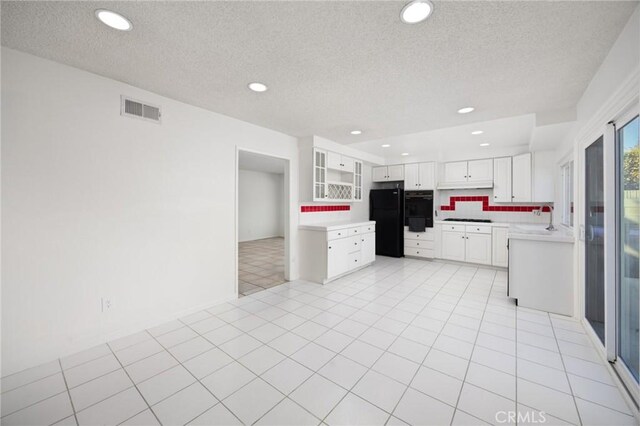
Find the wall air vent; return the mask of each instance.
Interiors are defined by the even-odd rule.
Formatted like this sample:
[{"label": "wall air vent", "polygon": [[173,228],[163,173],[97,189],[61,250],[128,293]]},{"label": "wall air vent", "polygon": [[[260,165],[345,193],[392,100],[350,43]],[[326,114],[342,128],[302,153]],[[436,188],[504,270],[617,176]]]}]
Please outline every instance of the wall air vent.
[{"label": "wall air vent", "polygon": [[158,123],[161,123],[161,111],[159,107],[150,105],[146,103],[123,96],[121,96],[121,115],[131,117],[137,118]]}]

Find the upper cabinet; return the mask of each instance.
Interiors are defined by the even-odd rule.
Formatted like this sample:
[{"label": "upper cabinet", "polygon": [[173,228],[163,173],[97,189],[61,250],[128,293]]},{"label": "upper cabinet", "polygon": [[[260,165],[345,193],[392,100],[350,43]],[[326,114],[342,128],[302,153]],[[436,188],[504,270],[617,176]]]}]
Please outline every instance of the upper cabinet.
[{"label": "upper cabinet", "polygon": [[493,198],[494,202],[535,203],[550,203],[554,201],[554,151],[539,151],[532,153],[527,153],[511,157],[498,158],[494,159],[494,175]]},{"label": "upper cabinet", "polygon": [[372,180],[375,182],[400,181],[404,180],[404,165],[392,165],[388,166],[372,167]]},{"label": "upper cabinet", "polygon": [[362,177],[363,167],[362,161],[358,160],[329,151],[313,148],[313,201],[361,201],[363,197],[363,181]]},{"label": "upper cabinet", "polygon": [[531,153],[526,153],[520,155],[514,156],[512,160],[513,167],[512,168],[512,193],[511,202],[532,202],[532,188]]},{"label": "upper cabinet", "polygon": [[511,202],[512,192],[512,157],[494,158],[494,174],[493,197],[494,202],[501,203]]},{"label": "upper cabinet", "polygon": [[444,163],[442,173],[441,179],[438,186],[443,189],[468,188],[491,188],[493,185],[493,159],[483,159],[479,160],[465,161]]},{"label": "upper cabinet", "polygon": [[428,162],[424,163],[404,164],[404,190],[431,190],[435,189],[435,162]]},{"label": "upper cabinet", "polygon": [[354,160],[353,158],[332,152],[329,151],[328,154],[327,164],[329,169],[335,170],[352,173],[354,172]]}]

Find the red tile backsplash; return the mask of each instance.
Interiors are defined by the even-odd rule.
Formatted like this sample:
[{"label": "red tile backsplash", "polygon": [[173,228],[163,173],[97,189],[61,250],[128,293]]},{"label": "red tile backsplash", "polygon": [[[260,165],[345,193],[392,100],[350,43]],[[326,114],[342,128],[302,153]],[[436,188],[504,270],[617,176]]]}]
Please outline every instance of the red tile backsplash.
[{"label": "red tile backsplash", "polygon": [[323,205],[321,206],[301,206],[299,210],[303,213],[316,212],[321,212],[344,211],[350,211],[350,205]]},{"label": "red tile backsplash", "polygon": [[[530,212],[534,210],[540,209],[540,206],[529,205],[525,206],[501,205],[489,205],[489,196],[450,196],[449,205],[442,205],[440,208],[441,211],[455,211],[456,202],[482,202],[482,211],[499,212]],[[543,212],[549,212],[549,206],[545,206],[541,208]]]}]

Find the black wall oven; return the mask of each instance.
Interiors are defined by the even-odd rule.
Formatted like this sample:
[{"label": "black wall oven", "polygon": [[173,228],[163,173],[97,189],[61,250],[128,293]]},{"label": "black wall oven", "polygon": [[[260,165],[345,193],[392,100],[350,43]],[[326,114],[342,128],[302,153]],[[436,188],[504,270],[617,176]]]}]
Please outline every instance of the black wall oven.
[{"label": "black wall oven", "polygon": [[405,191],[405,226],[410,226],[410,219],[417,219],[424,218],[425,227],[433,228],[433,191],[429,190],[427,191]]}]

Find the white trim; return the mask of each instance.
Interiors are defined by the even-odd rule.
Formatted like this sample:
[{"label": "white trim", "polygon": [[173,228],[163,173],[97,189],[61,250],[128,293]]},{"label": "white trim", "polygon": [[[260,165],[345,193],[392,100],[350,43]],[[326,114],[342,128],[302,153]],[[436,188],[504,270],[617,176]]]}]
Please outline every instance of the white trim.
[{"label": "white trim", "polygon": [[287,157],[252,149],[241,147],[236,145],[235,167],[234,216],[235,242],[234,249],[235,271],[235,290],[238,295],[239,286],[238,272],[239,264],[238,256],[239,230],[238,221],[239,206],[238,202],[239,198],[238,194],[239,188],[239,157],[240,151],[266,156],[268,157],[280,159],[285,161],[284,180],[283,212],[284,214],[284,247],[285,245],[284,274],[285,280],[290,281],[291,279],[292,262],[291,247],[291,201],[291,160]]},{"label": "white trim", "polygon": [[615,206],[616,196],[615,174],[616,170],[615,163],[615,127],[613,123],[608,123],[603,136],[603,174],[604,218],[604,274],[605,336],[604,341],[607,360],[613,362],[616,358],[616,243],[616,210]]}]

